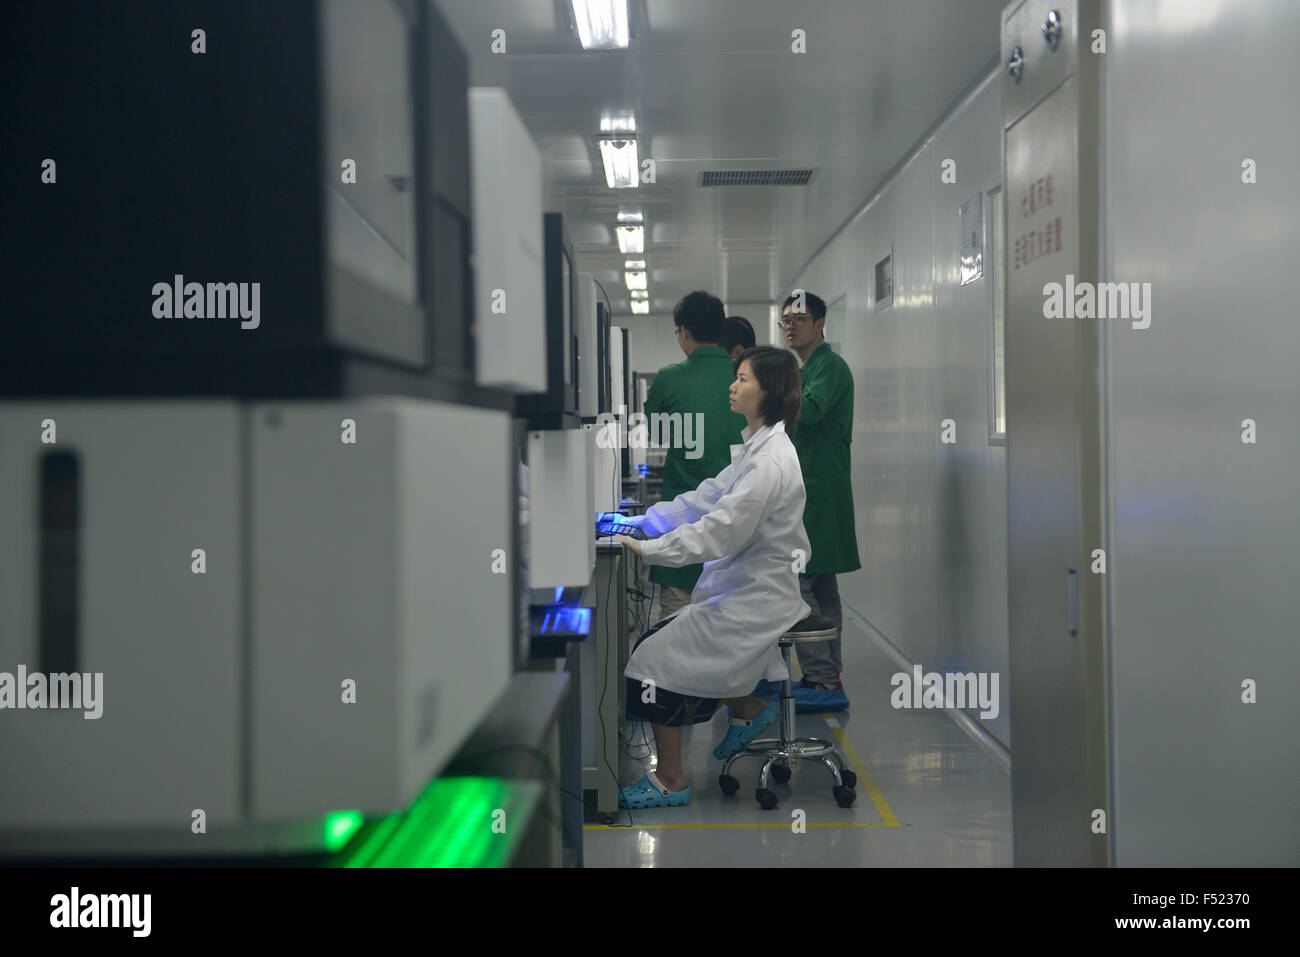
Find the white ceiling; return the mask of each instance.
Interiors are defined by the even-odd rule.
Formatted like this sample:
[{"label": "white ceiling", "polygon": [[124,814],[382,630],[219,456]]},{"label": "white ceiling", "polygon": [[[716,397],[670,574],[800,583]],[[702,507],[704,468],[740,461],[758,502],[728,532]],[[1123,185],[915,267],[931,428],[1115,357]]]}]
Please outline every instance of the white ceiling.
[{"label": "white ceiling", "polygon": [[[546,209],[562,211],[582,271],[592,271],[605,287],[620,321],[629,307],[613,227],[619,206],[643,210],[647,232],[648,261],[653,313],[669,312],[679,296],[700,287],[731,303],[778,301],[801,268],[999,51],[1000,0],[630,0],[635,36],[625,51],[583,51],[570,27],[570,0],[437,0],[471,60],[471,84],[505,87],[543,155]],[[607,188],[594,141],[603,113],[629,110],[635,117],[640,155],[656,160],[657,182],[632,189]],[[702,169],[775,169],[813,166],[817,171],[808,186],[700,188]],[[493,29],[505,30],[506,54],[493,54],[491,46]],[[791,53],[793,30],[805,30],[807,53]]]}]

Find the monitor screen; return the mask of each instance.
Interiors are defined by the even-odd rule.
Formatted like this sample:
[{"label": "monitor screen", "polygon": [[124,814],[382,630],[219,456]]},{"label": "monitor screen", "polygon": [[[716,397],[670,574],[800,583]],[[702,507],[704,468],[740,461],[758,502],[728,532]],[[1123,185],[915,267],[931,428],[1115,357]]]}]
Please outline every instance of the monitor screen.
[{"label": "monitor screen", "polygon": [[605,310],[604,302],[598,300],[596,308],[597,322],[597,343],[598,413],[609,412],[610,374],[609,331],[608,315]]},{"label": "monitor screen", "polygon": [[573,268],[566,248],[561,254],[562,272],[562,290],[563,300],[562,313],[563,319],[564,385],[566,400],[570,397],[572,384],[576,381],[576,371],[574,367],[575,351],[573,320],[573,304],[571,300],[572,278]]},{"label": "monitor screen", "polygon": [[[319,4],[323,125],[321,168],[327,280],[325,320],[331,342],[352,352],[384,357],[415,369],[426,366],[429,341],[426,285],[432,283],[442,301],[456,303],[461,300],[455,257],[461,254],[451,242],[424,242],[420,235],[422,185],[420,131],[415,111],[426,77],[418,52],[419,24],[394,0],[324,0]],[[439,349],[458,346],[464,335],[443,337]]]},{"label": "monitor screen", "polygon": [[326,140],[322,156],[327,194],[326,210],[329,259],[407,303],[416,304],[418,296],[416,239],[417,194],[413,186],[415,166],[411,84],[410,26],[392,0],[329,0],[321,6]]},{"label": "monitor screen", "polygon": [[542,395],[518,397],[519,414],[528,417],[532,431],[572,428],[577,426],[577,384],[575,376],[578,366],[575,350],[576,332],[575,311],[578,307],[574,297],[578,279],[573,251],[564,229],[561,213],[547,212],[543,214],[545,298],[546,370],[547,389]]}]

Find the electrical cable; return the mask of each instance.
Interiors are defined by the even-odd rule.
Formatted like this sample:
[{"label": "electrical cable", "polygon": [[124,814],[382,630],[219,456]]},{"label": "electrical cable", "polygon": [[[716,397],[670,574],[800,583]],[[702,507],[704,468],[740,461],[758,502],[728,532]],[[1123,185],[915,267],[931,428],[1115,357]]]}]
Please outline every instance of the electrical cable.
[{"label": "electrical cable", "polygon": [[609,312],[611,323],[612,324],[613,311],[611,302],[605,290],[599,281],[593,275],[593,281],[600,291],[605,300],[606,305]]},{"label": "electrical cable", "polygon": [[[608,617],[612,610],[612,596],[614,576],[611,572],[607,577],[605,594],[603,604],[604,624],[607,637],[605,644],[605,658],[602,669],[604,677],[602,690],[597,709],[597,714],[600,720],[601,736],[601,751],[607,769],[613,778],[617,788],[621,789],[620,773],[610,764],[604,745],[608,740],[608,732],[603,717],[603,706],[608,691],[610,646],[612,642],[608,638],[610,629]],[[628,808],[628,824],[624,825],[615,823],[608,827],[634,827],[634,820],[630,808]],[[625,548],[620,560],[626,560],[627,549]]]},{"label": "electrical cable", "polygon": [[[630,739],[624,746],[624,753],[633,760],[642,761],[648,760],[653,751],[651,738],[645,726],[649,722],[639,721],[642,740],[638,743]],[[634,631],[638,634],[643,634],[647,630],[654,599],[654,586],[649,595],[637,589],[628,588],[628,592],[645,600],[644,606],[639,599],[636,603],[638,616],[634,624]],[[640,583],[641,558],[635,555],[637,581]],[[638,746],[645,748],[645,754],[640,754],[631,749]]]}]

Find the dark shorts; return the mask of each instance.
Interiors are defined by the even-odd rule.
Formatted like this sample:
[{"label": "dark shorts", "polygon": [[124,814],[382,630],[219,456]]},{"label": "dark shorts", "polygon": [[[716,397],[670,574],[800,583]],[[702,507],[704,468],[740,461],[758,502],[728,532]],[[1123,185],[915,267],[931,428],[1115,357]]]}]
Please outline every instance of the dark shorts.
[{"label": "dark shorts", "polygon": [[[684,695],[656,686],[653,703],[641,700],[647,689],[643,688],[641,680],[625,678],[626,687],[627,713],[655,724],[673,727],[706,722],[712,718],[722,700],[715,698],[702,698]],[[657,623],[638,640],[633,650],[659,631],[673,619],[669,618]]]}]

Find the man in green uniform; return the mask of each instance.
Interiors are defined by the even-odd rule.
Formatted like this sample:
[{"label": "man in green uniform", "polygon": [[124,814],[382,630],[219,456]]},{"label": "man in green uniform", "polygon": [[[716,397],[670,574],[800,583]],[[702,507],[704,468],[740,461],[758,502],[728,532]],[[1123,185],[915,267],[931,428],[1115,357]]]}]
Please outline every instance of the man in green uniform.
[{"label": "man in green uniform", "polygon": [[797,711],[834,711],[850,706],[841,681],[842,612],[836,574],[860,570],[851,482],[850,453],[855,383],[847,363],[824,341],[826,304],[820,297],[798,289],[784,302],[780,324],[783,338],[801,359],[802,409],[792,438],[800,459],[806,490],[804,525],[812,551],[800,580],[802,595],[814,613],[831,619],[837,628],[835,638],[822,642],[795,644],[795,651],[804,677],[794,690]]},{"label": "man in green uniform", "polygon": [[719,344],[729,355],[734,363],[745,350],[755,347],[756,337],[751,323],[744,316],[728,316],[725,321]]},{"label": "man in green uniform", "polygon": [[[747,426],[745,417],[730,410],[729,389],[734,379],[733,363],[725,350],[718,345],[726,314],[721,301],[705,291],[696,291],[684,296],[674,308],[677,341],[687,360],[661,368],[653,380],[643,408],[647,416],[680,414],[683,427],[679,435],[675,427],[671,439],[666,428],[660,439],[672,442],[665,459],[661,500],[668,501],[684,492],[695,490],[703,480],[714,477],[731,463],[731,446],[741,444],[741,430]],[[652,565],[650,579],[660,585],[661,618],[671,615],[687,604],[703,568],[699,564],[677,568]]]}]

